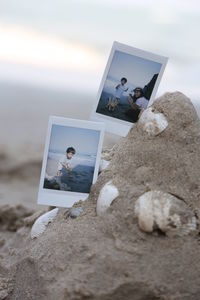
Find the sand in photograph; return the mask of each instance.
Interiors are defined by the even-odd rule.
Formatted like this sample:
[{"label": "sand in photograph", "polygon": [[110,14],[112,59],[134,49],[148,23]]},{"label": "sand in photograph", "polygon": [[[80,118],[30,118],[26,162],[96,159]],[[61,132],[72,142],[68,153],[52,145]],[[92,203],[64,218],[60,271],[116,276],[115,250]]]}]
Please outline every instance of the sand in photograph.
[{"label": "sand in photograph", "polygon": [[96,111],[98,113],[108,116],[122,120],[130,122],[134,122],[133,121],[130,117],[126,115],[126,112],[130,109],[130,105],[129,105],[127,100],[127,96],[122,96],[120,100],[120,102],[114,110],[109,110],[107,105],[108,105],[109,98],[113,98],[113,94],[109,93],[103,91]]}]

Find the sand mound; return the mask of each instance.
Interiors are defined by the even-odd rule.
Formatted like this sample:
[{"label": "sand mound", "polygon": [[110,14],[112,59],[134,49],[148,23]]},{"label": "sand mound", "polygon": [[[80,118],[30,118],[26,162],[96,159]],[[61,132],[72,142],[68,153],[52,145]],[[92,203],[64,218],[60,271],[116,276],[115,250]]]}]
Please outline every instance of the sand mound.
[{"label": "sand mound", "polygon": [[[55,219],[38,239],[31,240],[30,231],[23,245],[15,248],[15,263],[8,266],[9,273],[8,277],[12,284],[12,291],[7,290],[7,299],[35,299],[44,299],[75,300],[82,299],[111,300],[132,299],[136,300],[165,299],[199,299],[200,291],[200,268],[199,257],[200,253],[198,229],[187,235],[182,235],[177,231],[164,235],[159,231],[154,231],[150,235],[139,230],[137,217],[135,213],[135,204],[139,196],[150,190],[158,190],[170,194],[184,202],[198,220],[200,209],[200,122],[191,101],[182,94],[178,93],[168,93],[154,102],[152,110],[164,114],[169,124],[166,129],[156,136],[150,136],[143,131],[138,124],[134,126],[126,138],[122,139],[118,147],[112,150],[111,155],[107,151],[105,156],[111,160],[109,167],[100,174],[96,184],[92,188],[88,200],[82,205],[83,213],[75,219],[70,218],[65,209],[61,209]],[[102,217],[96,217],[96,203],[101,189],[110,179],[118,189],[119,195]]]}]

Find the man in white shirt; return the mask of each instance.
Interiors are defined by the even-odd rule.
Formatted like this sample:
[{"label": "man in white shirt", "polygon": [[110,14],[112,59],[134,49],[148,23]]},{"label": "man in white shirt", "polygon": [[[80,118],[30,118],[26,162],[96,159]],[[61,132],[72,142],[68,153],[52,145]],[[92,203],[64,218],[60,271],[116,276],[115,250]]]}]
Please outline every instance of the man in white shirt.
[{"label": "man in white shirt", "polygon": [[143,92],[142,88],[138,87],[134,89],[134,95],[129,95],[128,99],[127,99],[131,107],[131,109],[126,112],[126,115],[130,117],[134,121],[132,122],[136,122],[141,111],[142,110],[146,109],[148,105],[148,100],[144,97],[143,96]]},{"label": "man in white shirt", "polygon": [[146,109],[148,105],[148,101],[145,97],[141,97],[137,99],[135,103],[140,109]]},{"label": "man in white shirt", "polygon": [[74,148],[72,147],[68,147],[66,151],[66,155],[63,155],[60,159],[58,163],[57,177],[58,176],[62,176],[62,171],[64,167],[69,173],[70,171],[70,161],[75,154],[76,152]]},{"label": "man in white shirt", "polygon": [[148,100],[143,96],[143,92],[142,88],[138,87],[137,87],[132,91],[134,91],[134,95],[129,94],[128,101],[130,105],[131,105],[135,103],[138,107],[138,108],[143,109],[145,109],[148,105]]}]

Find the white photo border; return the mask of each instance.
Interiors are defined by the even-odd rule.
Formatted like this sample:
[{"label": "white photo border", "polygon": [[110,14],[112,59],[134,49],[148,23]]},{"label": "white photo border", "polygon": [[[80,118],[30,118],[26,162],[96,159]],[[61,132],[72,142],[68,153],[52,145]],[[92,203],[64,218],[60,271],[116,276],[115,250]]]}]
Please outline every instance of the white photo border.
[{"label": "white photo border", "polygon": [[[83,120],[60,117],[54,116],[50,116],[49,119],[46,137],[42,166],[39,186],[38,199],[37,203],[43,205],[47,205],[59,207],[68,207],[66,208],[72,207],[74,203],[78,201],[83,200],[83,201],[87,199],[90,193],[85,193],[65,191],[49,189],[44,188],[44,182],[47,162],[50,142],[51,136],[52,126],[57,125],[88,129],[96,130],[100,132],[98,147],[94,171],[92,184],[94,184],[98,177],[99,167],[101,156],[101,152],[103,144],[105,125],[103,122],[95,122]],[[84,141],[84,135],[83,138]]]},{"label": "white photo border", "polygon": [[156,94],[167,63],[168,59],[167,57],[162,56],[143,50],[114,41],[111,50],[103,75],[99,88],[96,99],[96,101],[93,107],[90,117],[91,120],[104,122],[106,131],[114,134],[122,136],[126,136],[131,128],[134,124],[130,122],[122,120],[112,117],[101,114],[96,112],[107,76],[109,72],[110,68],[115,52],[115,51],[119,51],[128,54],[153,61],[161,64],[161,68],[150,98],[148,106],[152,105],[152,104],[155,99]]}]

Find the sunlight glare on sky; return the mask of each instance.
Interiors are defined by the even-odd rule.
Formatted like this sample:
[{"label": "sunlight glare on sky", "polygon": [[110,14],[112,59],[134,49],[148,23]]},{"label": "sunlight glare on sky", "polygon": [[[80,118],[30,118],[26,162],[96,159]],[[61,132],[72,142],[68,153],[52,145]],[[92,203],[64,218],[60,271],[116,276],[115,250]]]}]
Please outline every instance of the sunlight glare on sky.
[{"label": "sunlight glare on sky", "polygon": [[65,69],[66,68],[70,69],[87,70],[92,72],[97,71],[101,62],[100,57],[96,54],[94,50],[90,49],[89,46],[72,43],[68,43],[64,40],[46,35],[33,30],[29,30],[19,26],[9,26],[0,24],[0,38],[1,42],[0,53],[0,60],[12,63],[30,64],[39,66]]}]

